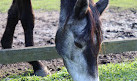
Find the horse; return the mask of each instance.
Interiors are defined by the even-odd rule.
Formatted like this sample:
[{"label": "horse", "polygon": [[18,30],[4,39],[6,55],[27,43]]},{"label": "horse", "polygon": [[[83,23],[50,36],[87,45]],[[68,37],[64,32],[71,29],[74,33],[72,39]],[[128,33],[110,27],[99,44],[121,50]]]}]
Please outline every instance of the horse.
[{"label": "horse", "polygon": [[59,27],[57,31],[55,41],[56,45],[56,49],[59,55],[63,58],[64,64],[66,67],[71,76],[74,81],[99,81],[98,68],[98,62],[97,64],[98,55],[100,48],[102,40],[102,36],[101,25],[100,16],[106,8],[109,2],[109,0],[99,0],[95,5],[93,1],[94,0],[61,0],[61,7],[59,23]]},{"label": "horse", "polygon": [[[9,10],[8,11],[8,15],[6,28],[1,40],[1,44],[3,49],[12,48],[13,36],[15,28],[19,20],[21,21],[22,26],[24,30],[25,40],[25,45],[26,47],[31,46],[33,46],[34,45],[33,40],[33,36],[34,20],[34,16],[31,3],[31,0],[13,0],[12,4]],[[34,74],[38,76],[46,76],[49,72],[45,66],[44,68],[44,65],[38,61],[32,61],[27,63],[31,64],[33,66]]]}]

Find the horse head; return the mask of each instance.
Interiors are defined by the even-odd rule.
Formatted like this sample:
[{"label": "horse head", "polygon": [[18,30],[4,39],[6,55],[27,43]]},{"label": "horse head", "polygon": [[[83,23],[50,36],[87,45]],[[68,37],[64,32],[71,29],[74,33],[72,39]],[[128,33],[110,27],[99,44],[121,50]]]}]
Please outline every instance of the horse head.
[{"label": "horse head", "polygon": [[[93,1],[87,0],[74,0],[72,4],[71,0],[61,0],[61,4],[60,21],[60,26],[57,32],[56,37],[56,47],[57,51],[62,57],[64,61],[64,63],[68,71],[72,77],[74,81],[97,81],[99,80],[98,75],[98,70],[97,59],[100,47],[100,45],[102,40],[101,25],[99,17],[107,6],[109,1],[107,0],[101,0],[94,4]],[[70,5],[72,6],[69,6]]]}]

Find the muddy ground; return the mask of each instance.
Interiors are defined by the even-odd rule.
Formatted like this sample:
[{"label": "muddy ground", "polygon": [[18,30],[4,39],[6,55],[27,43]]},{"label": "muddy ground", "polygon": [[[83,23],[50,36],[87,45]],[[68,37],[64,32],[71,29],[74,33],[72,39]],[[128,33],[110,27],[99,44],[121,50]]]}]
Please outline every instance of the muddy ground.
[{"label": "muddy ground", "polygon": [[[104,40],[111,39],[109,40],[116,39],[124,39],[133,38],[137,38],[137,11],[131,9],[129,10],[120,11],[116,9],[107,9],[105,13],[101,16],[102,24],[103,36],[104,34]],[[59,12],[57,11],[47,12],[35,11],[35,19],[34,38],[34,45],[37,46],[42,46],[55,44],[55,41],[54,43],[55,36],[58,26]],[[116,54],[110,54],[106,55],[100,54],[99,57],[99,64],[114,63],[118,63],[126,61],[133,61],[137,56],[137,52],[124,52],[126,53]],[[15,74],[21,74],[28,71],[28,69],[32,69],[32,67],[27,63],[15,63],[17,64],[12,64],[4,65],[0,64],[0,78]],[[23,30],[21,26],[20,21],[17,26],[15,31],[13,44],[13,48],[20,48],[24,47],[24,35]],[[63,66],[63,62],[62,59],[53,59],[55,60],[47,61],[41,61],[44,65],[48,67],[49,70],[53,73],[56,71],[61,70],[58,68]],[[5,13],[0,13],[0,40],[5,29],[6,23],[7,14]],[[0,44],[0,48],[1,50],[1,46]]]}]

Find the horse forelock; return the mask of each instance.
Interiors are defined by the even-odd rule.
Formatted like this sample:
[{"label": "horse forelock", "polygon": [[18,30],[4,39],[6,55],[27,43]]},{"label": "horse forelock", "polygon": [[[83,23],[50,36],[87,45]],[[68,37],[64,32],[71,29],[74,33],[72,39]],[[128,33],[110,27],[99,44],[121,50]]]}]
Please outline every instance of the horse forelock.
[{"label": "horse forelock", "polygon": [[[88,39],[90,36],[90,40],[87,40],[87,42],[89,42],[86,48],[86,49],[90,49],[89,50],[85,50],[84,52],[84,56],[87,62],[88,66],[88,68],[87,68],[89,72],[90,75],[95,76],[96,76],[96,71],[93,69],[90,69],[94,67],[92,66],[95,65],[94,69],[95,68],[97,69],[97,57],[100,49],[100,45],[102,40],[102,34],[101,27],[101,23],[99,19],[99,15],[95,7],[91,5],[90,5],[88,9],[88,11],[86,15],[87,17],[87,27],[86,25],[84,32],[85,30],[85,37],[86,35],[85,39],[88,35]],[[96,40],[93,39],[97,38],[96,39]]]},{"label": "horse forelock", "polygon": [[[91,43],[93,47],[94,48],[90,48],[93,49],[95,51],[94,54],[98,54],[99,48],[100,50],[100,46],[102,39],[102,34],[101,27],[101,23],[99,18],[99,14],[95,7],[91,5],[90,5],[88,9],[87,16],[88,23],[86,27],[88,29],[85,31],[89,31],[90,29],[90,35]],[[97,40],[96,41],[94,40],[96,37]]]}]

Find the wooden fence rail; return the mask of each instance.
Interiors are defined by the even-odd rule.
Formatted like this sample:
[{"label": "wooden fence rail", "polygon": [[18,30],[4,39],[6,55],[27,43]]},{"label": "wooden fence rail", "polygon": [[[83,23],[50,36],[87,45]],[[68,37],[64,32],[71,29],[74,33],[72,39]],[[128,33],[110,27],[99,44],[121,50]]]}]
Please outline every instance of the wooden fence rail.
[{"label": "wooden fence rail", "polygon": [[102,46],[102,50],[101,50],[103,54],[116,53],[118,53],[130,51],[137,51],[137,38],[133,38],[135,39],[131,39],[117,40],[113,40],[103,41]]},{"label": "wooden fence rail", "polygon": [[43,47],[29,47],[18,49],[5,49],[0,51],[0,64],[7,64],[19,62],[26,62],[30,61],[43,60],[49,60],[53,59],[60,58],[60,57],[57,53],[55,49],[55,46],[47,46]]},{"label": "wooden fence rail", "polygon": [[[44,47],[29,47],[18,49],[6,49],[0,50],[0,64],[7,64],[19,62],[26,62],[30,61],[43,60],[49,60],[59,58],[61,58],[57,53],[55,49],[55,46],[46,46]],[[102,46],[102,48],[101,53],[106,54],[113,53],[117,53],[129,51],[137,51],[137,39],[129,39],[125,40],[121,40],[103,41]]]}]

